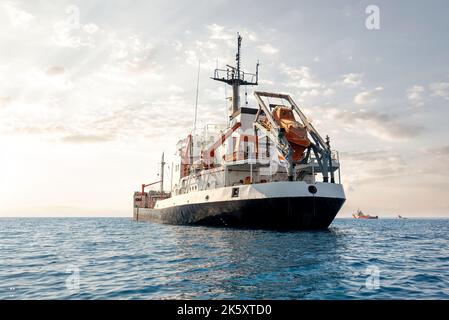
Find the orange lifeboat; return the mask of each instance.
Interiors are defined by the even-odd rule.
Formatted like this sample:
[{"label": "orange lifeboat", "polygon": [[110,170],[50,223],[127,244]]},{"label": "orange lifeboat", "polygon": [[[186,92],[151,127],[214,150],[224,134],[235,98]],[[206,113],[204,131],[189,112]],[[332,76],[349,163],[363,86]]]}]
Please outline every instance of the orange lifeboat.
[{"label": "orange lifeboat", "polygon": [[310,146],[310,141],[307,136],[307,132],[306,128],[295,119],[293,111],[290,108],[281,106],[276,106],[273,112],[273,117],[279,126],[284,129],[286,133],[286,137],[290,144],[293,150],[293,159],[295,162],[301,160],[304,152],[306,148]]}]

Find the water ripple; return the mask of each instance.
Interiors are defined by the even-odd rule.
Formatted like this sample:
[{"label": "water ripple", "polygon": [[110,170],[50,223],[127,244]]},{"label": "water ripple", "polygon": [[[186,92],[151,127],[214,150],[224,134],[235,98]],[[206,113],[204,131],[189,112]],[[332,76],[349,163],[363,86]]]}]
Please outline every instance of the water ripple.
[{"label": "water ripple", "polygon": [[389,220],[367,221],[337,219],[328,231],[316,232],[283,232],[172,226],[137,222],[122,218],[98,219],[65,218],[51,219],[38,218],[34,219],[0,219],[0,299],[368,299],[449,299],[449,220]]}]

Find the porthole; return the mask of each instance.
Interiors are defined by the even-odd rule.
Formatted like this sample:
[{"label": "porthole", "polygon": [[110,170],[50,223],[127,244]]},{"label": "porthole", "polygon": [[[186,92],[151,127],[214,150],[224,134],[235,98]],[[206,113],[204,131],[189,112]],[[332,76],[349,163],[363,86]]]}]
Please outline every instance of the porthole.
[{"label": "porthole", "polygon": [[316,194],[317,192],[317,188],[314,186],[312,185],[308,187],[308,191],[312,194]]}]

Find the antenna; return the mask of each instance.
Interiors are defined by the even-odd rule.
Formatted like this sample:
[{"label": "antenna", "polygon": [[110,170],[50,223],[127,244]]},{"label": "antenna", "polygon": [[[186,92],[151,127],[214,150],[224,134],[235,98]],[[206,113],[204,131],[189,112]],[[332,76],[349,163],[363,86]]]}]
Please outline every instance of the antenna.
[{"label": "antenna", "polygon": [[199,59],[198,63],[198,67],[197,82],[196,93],[195,110],[194,121],[193,134],[197,133],[196,132],[197,116],[198,103],[199,91],[200,71],[201,65],[200,60]]},{"label": "antenna", "polygon": [[238,35],[237,42],[238,42],[237,49],[236,59],[237,71],[237,79],[240,79],[240,56],[241,46],[242,38],[239,33],[236,34]]},{"label": "antenna", "polygon": [[[217,68],[214,73],[214,76],[210,79],[223,82],[233,87],[232,100],[232,108],[230,118],[232,118],[236,112],[240,107],[240,86],[258,85],[258,77],[259,61],[256,65],[256,70],[255,74],[247,73],[241,70],[241,48],[242,38],[238,32],[237,37],[237,44],[236,67],[228,65],[226,70]],[[244,78],[250,79],[249,81]]]}]

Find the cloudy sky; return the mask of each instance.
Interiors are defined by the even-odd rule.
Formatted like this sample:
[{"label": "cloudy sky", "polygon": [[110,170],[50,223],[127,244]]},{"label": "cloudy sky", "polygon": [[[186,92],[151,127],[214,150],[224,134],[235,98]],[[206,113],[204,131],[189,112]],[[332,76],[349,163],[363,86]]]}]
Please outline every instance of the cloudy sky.
[{"label": "cloudy sky", "polygon": [[[131,216],[132,192],[142,183],[155,180],[161,151],[173,155],[175,142],[191,129],[194,110],[197,63],[201,60],[199,123],[224,123],[226,113],[224,86],[209,79],[216,64],[233,63],[236,33],[243,35],[243,62],[246,70],[252,71],[258,58],[261,62],[259,90],[288,92],[293,95],[322,134],[331,136],[333,147],[341,151],[342,175],[348,199],[340,216],[347,216],[358,207],[378,215],[449,216],[449,26],[447,1],[232,1],[217,0],[197,1],[44,1],[2,1],[0,5],[0,216]],[[379,9],[379,29],[371,30],[366,27],[366,7],[375,4]]]}]

